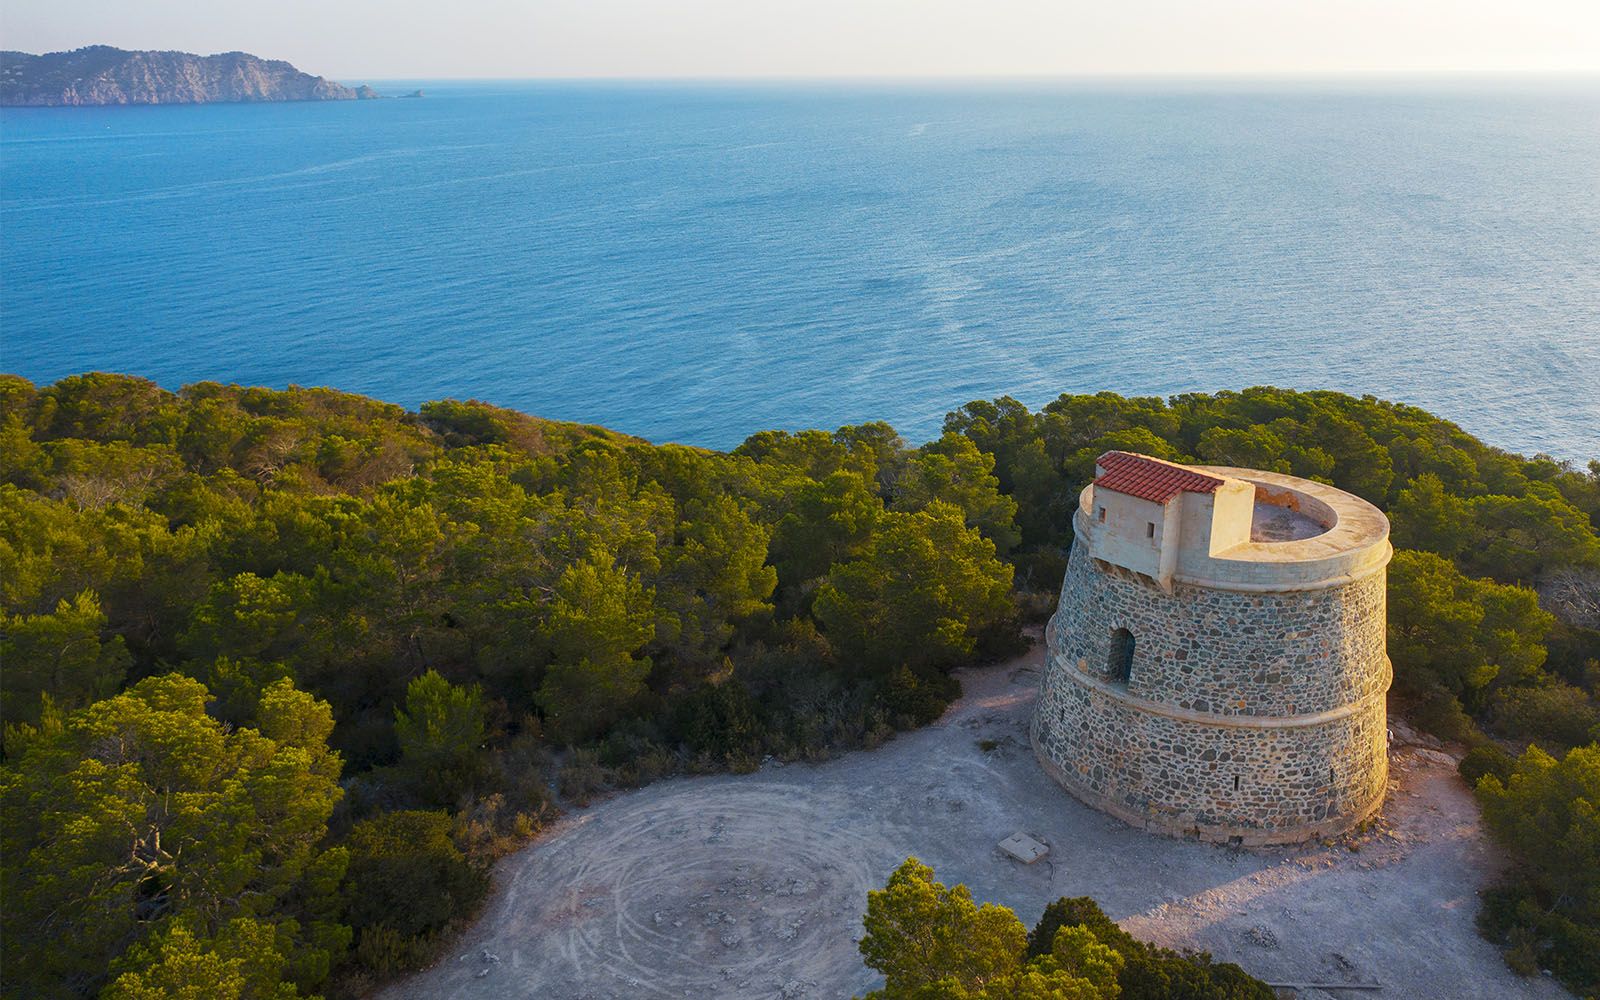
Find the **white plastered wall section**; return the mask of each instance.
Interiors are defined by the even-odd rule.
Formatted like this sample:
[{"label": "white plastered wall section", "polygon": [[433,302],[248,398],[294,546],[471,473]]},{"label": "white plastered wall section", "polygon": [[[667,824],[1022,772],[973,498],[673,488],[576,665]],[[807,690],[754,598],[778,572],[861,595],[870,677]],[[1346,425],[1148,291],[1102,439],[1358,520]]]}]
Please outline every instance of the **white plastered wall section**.
[{"label": "white plastered wall section", "polygon": [[1085,491],[1084,505],[1093,522],[1087,535],[1092,557],[1149,577],[1170,594],[1174,577],[1184,575],[1186,567],[1199,564],[1250,541],[1256,486],[1239,479],[1226,479],[1213,493],[1181,492],[1164,504],[1090,484]]}]

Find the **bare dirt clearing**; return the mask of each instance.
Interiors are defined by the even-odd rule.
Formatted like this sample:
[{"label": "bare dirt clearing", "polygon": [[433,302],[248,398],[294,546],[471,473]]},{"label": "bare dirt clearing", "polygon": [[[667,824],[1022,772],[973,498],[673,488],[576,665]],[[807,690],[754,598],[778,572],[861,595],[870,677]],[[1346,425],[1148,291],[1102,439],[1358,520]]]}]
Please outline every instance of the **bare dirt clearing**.
[{"label": "bare dirt clearing", "polygon": [[[967,695],[938,723],[880,748],[816,766],[768,764],[759,774],[671,780],[619,796],[561,820],[534,845],[502,862],[487,913],[444,962],[385,991],[390,1000],[438,998],[843,997],[878,985],[855,951],[866,894],[909,854],[924,859],[945,883],[966,882],[977,898],[1009,904],[1030,926],[1049,900],[1090,894],[1132,933],[1167,946],[1205,949],[1269,981],[1380,982],[1386,989],[1365,996],[1408,998],[1565,997],[1552,981],[1516,979],[1475,931],[1476,890],[1491,879],[1494,864],[1469,793],[1444,755],[1408,746],[1393,751],[1390,795],[1376,832],[1333,846],[1240,850],[1144,834],[1080,804],[1039,770],[1028,747],[1026,728],[1042,658],[1037,650],[1011,664],[961,675]],[[998,841],[1020,830],[1051,846],[1047,858],[1026,867],[997,851]]]}]

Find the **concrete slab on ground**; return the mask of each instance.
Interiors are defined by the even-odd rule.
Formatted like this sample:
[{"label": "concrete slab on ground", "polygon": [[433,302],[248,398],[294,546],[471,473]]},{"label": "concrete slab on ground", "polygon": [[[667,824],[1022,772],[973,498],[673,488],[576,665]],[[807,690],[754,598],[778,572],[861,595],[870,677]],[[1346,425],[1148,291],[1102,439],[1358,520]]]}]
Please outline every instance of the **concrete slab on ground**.
[{"label": "concrete slab on ground", "polygon": [[1025,864],[1032,864],[1049,853],[1049,847],[1023,833],[1016,833],[1000,842],[998,846],[1000,850],[1012,858]]}]

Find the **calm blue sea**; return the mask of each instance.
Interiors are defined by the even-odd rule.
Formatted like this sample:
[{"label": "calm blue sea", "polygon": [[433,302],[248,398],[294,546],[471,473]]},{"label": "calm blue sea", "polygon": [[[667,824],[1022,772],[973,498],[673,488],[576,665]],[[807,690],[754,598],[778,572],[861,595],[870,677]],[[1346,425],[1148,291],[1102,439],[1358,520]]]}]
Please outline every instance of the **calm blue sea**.
[{"label": "calm blue sea", "polygon": [[595,422],[651,438],[727,448],[754,431],[887,419],[916,441],[936,433],[944,412],[969,399],[1009,394],[1037,407],[1065,390],[1165,394],[1270,384],[1376,394],[1425,406],[1500,446],[1581,459],[1600,456],[1600,82],[1370,85],[718,85],[426,83],[423,101],[3,111],[0,120],[0,368],[43,382],[90,368],[144,374],[170,387],[197,380],[334,385],[412,406],[431,397],[474,397],[556,418]]}]

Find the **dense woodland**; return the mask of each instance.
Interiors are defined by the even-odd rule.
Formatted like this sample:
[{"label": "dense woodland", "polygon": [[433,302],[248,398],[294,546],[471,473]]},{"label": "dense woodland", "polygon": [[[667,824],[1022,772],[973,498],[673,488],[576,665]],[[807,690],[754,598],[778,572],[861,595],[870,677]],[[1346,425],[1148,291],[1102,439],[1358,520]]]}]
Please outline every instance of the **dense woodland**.
[{"label": "dense woodland", "polygon": [[1260,389],[1166,400],[1066,395],[1034,413],[1012,399],[970,403],[948,416],[942,437],[914,448],[881,422],[825,432],[760,432],[729,454],[649,442],[469,402],[437,401],[414,411],[324,389],[276,391],[201,383],[171,394],[142,379],[96,373],[41,387],[0,375],[0,712],[3,716],[3,938],[6,996],[150,998],[202,983],[209,998],[359,994],[371,981],[426,961],[484,895],[488,860],[528,839],[562,807],[671,772],[754,768],[764,756],[812,760],[933,720],[959,691],[950,669],[1022,649],[1021,626],[1050,612],[1071,538],[1070,511],[1097,455],[1110,448],[1311,476],[1356,492],[1389,511],[1397,553],[1389,574],[1394,706],[1423,728],[1474,747],[1462,769],[1477,783],[1488,826],[1519,864],[1486,904],[1482,924],[1519,970],[1550,969],[1582,990],[1600,979],[1600,462],[1584,470],[1500,452],[1415,408],[1334,394]]}]

